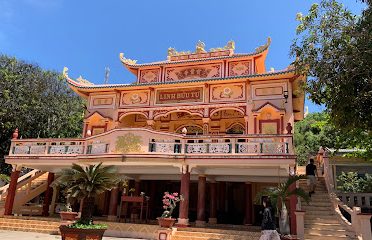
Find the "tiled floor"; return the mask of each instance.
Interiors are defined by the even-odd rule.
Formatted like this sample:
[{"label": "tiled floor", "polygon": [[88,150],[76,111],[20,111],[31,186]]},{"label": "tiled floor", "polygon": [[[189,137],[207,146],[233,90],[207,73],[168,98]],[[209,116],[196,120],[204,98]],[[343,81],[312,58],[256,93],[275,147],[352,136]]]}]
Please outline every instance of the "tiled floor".
[{"label": "tiled floor", "polygon": [[[30,232],[12,231],[0,230],[0,240],[57,240],[61,239],[61,236],[57,235],[53,235],[37,233]],[[120,238],[108,237],[104,237],[103,240],[140,240],[138,239]]]}]

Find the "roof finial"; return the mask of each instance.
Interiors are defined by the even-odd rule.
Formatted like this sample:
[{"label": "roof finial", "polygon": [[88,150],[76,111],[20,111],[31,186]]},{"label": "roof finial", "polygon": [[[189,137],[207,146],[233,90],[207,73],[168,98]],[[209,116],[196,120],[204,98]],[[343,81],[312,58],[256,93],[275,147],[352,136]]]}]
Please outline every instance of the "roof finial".
[{"label": "roof finial", "polygon": [[195,53],[206,53],[205,47],[205,43],[200,40],[199,39],[196,45],[196,48]]},{"label": "roof finial", "polygon": [[137,61],[137,60],[128,59],[124,57],[124,53],[119,53],[119,57],[121,61],[125,64],[131,65],[135,65]]},{"label": "roof finial", "polygon": [[263,45],[256,48],[255,51],[257,53],[263,52],[265,50],[270,46],[271,42],[271,38],[269,37],[268,36],[267,42]]}]

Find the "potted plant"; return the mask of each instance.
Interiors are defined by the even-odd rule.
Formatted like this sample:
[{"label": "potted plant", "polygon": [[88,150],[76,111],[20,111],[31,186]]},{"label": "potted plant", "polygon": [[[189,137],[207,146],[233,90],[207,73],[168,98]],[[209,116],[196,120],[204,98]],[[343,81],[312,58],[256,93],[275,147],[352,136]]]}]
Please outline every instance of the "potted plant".
[{"label": "potted plant", "polygon": [[177,205],[178,202],[183,201],[183,197],[176,192],[175,192],[171,194],[169,192],[165,192],[163,198],[162,203],[163,201],[163,208],[165,209],[161,217],[157,218],[160,226],[161,227],[169,228],[173,226],[176,220],[175,218],[172,218],[172,215],[173,211]]},{"label": "potted plant", "polygon": [[61,225],[60,229],[62,240],[68,239],[70,240],[101,239],[108,225],[100,224],[94,224],[93,221],[92,216],[94,208],[94,200],[96,196],[105,191],[116,187],[120,180],[117,174],[115,166],[102,166],[102,163],[94,165],[89,165],[85,167],[75,164],[73,164],[71,168],[61,170],[61,176],[55,180],[55,184],[65,187],[68,194],[69,198],[78,200],[81,204],[81,216],[79,220],[69,225]]},{"label": "potted plant", "polygon": [[78,216],[78,212],[73,212],[72,209],[70,202],[68,202],[61,210],[59,213],[62,221],[72,221],[76,220],[77,216]]},{"label": "potted plant", "polygon": [[301,188],[296,188],[293,190],[290,189],[290,186],[300,179],[306,179],[306,176],[302,175],[298,175],[294,176],[289,176],[286,182],[281,183],[276,187],[272,187],[265,189],[257,194],[256,201],[261,201],[262,196],[268,196],[272,203],[273,207],[276,207],[278,214],[279,212],[279,231],[282,235],[286,235],[290,234],[289,218],[288,211],[286,206],[286,202],[290,196],[294,195],[303,199],[308,203],[310,199],[307,193]]}]

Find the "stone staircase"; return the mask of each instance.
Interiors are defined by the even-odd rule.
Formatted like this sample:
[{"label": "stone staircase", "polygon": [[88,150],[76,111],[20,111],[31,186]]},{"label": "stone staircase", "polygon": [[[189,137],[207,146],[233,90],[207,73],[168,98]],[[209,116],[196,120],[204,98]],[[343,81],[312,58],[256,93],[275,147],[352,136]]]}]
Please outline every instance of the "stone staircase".
[{"label": "stone staircase", "polygon": [[182,240],[186,239],[193,240],[256,240],[260,238],[261,234],[260,230],[254,231],[231,230],[220,229],[206,228],[178,228],[176,232],[172,236],[172,240]]},{"label": "stone staircase", "polygon": [[34,232],[52,234],[59,234],[59,228],[60,224],[61,224],[59,219],[53,219],[49,218],[41,219],[28,219],[27,217],[19,218],[11,216],[7,216],[3,217],[0,217],[0,229],[2,230],[17,231],[30,232]]},{"label": "stone staircase", "polygon": [[[302,210],[306,211],[305,216],[304,222],[305,226],[305,240],[317,239],[328,240],[352,240],[357,239],[354,232],[348,230],[347,226],[339,220],[337,215],[333,208],[329,195],[324,183],[324,179],[320,178],[318,180],[315,192],[312,196],[309,204],[303,201],[301,202]],[[300,187],[307,191],[308,187],[305,180],[300,180]]]},{"label": "stone staircase", "polygon": [[[13,208],[13,213],[22,214],[28,214],[32,212],[37,214],[41,214],[42,207],[38,206],[26,206],[24,205],[47,190],[47,182],[48,172],[41,172],[37,170],[33,170],[18,179],[16,196],[15,196]],[[5,202],[9,185],[9,184],[0,188],[0,216],[3,216],[4,212]]]}]

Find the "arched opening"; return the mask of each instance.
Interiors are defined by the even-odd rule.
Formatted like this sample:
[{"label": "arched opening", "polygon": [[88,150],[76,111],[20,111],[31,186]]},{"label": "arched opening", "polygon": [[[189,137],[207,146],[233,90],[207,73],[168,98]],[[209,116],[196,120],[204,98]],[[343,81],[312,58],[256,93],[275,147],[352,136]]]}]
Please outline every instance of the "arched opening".
[{"label": "arched opening", "polygon": [[245,126],[244,113],[241,111],[234,108],[229,108],[225,109],[218,109],[214,111],[211,112],[211,114],[210,119],[211,119],[209,128],[211,134],[221,134],[225,133],[230,134],[244,134],[245,132]]},{"label": "arched opening", "polygon": [[184,126],[187,130],[187,135],[199,135],[204,133],[202,128],[203,124],[201,114],[192,113],[185,111],[174,111],[160,116],[156,116],[154,119],[155,122],[154,127],[155,130],[169,132],[181,133]]},{"label": "arched opening", "polygon": [[226,133],[229,134],[244,134],[245,130],[245,128],[243,124],[239,123],[233,123],[233,124],[229,126],[226,130]]},{"label": "arched opening", "polygon": [[147,127],[147,118],[145,115],[137,113],[133,113],[122,116],[119,120],[120,122],[119,124],[119,128],[136,128]]}]

